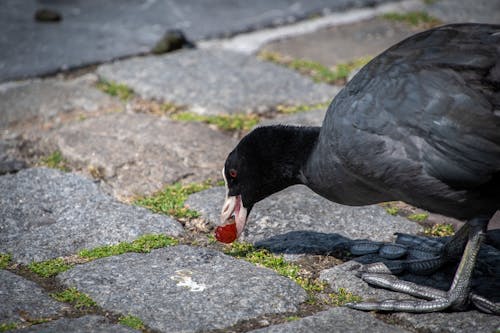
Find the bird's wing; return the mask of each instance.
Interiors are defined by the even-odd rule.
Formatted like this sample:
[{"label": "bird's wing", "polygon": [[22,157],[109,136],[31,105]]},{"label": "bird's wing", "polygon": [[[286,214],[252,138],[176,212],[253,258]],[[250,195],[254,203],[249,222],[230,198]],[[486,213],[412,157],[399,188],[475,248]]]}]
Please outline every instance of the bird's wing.
[{"label": "bird's wing", "polygon": [[418,185],[445,191],[448,186],[457,189],[470,189],[486,183],[500,170],[500,26],[484,25],[454,25],[439,28],[413,36],[389,49],[363,68],[333,102],[324,121],[320,140],[333,140],[338,155],[352,171],[375,186],[379,184],[401,186],[403,178],[407,184],[410,175]]}]

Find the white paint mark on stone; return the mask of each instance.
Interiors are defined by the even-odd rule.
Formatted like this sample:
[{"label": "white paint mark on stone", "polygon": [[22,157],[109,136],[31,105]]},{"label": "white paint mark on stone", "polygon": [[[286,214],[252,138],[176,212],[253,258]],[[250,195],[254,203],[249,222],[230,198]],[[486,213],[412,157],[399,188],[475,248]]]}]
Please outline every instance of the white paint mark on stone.
[{"label": "white paint mark on stone", "polygon": [[172,280],[177,281],[177,286],[181,287],[185,287],[191,291],[196,292],[204,291],[206,289],[206,285],[201,283],[198,283],[192,280],[192,272],[188,270],[184,269],[180,270],[175,271],[175,275],[170,277]]}]

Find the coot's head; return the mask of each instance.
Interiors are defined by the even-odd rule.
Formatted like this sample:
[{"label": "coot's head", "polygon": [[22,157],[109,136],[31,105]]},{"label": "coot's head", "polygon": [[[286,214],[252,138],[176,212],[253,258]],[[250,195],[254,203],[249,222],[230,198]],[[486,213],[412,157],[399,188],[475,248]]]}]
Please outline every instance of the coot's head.
[{"label": "coot's head", "polygon": [[243,138],[233,151],[227,157],[223,171],[223,175],[226,185],[227,192],[221,215],[221,226],[237,225],[233,236],[234,227],[224,229],[220,226],[216,231],[216,238],[222,241],[230,242],[240,236],[244,229],[249,214],[254,204],[272,194],[294,184],[300,183],[299,173],[302,165],[319,133],[319,128],[307,128],[287,126],[270,126],[257,128]]}]

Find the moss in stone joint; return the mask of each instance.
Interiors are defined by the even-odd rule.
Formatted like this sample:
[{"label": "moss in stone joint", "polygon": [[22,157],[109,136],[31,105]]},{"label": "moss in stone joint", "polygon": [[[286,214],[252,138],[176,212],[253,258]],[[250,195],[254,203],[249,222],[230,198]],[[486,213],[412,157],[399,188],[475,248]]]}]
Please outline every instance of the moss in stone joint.
[{"label": "moss in stone joint", "polygon": [[170,215],[176,218],[196,218],[201,215],[197,212],[186,207],[185,207],[184,203],[187,199],[189,195],[212,187],[211,180],[203,183],[194,183],[185,185],[178,183],[168,186],[161,191],[152,196],[140,198],[134,201],[135,206],[136,205],[142,206],[151,210],[156,213],[161,213]]},{"label": "moss in stone joint", "polygon": [[325,102],[321,103],[312,104],[304,105],[278,105],[275,109],[280,113],[289,114],[293,114],[301,112],[304,112],[328,108],[330,102]]},{"label": "moss in stone joint", "polygon": [[329,304],[331,305],[338,306],[342,306],[346,304],[347,303],[357,303],[362,301],[362,297],[355,295],[343,288],[339,288],[338,292],[329,294]]},{"label": "moss in stone joint", "polygon": [[75,288],[69,288],[61,292],[50,294],[55,300],[72,304],[76,309],[86,309],[98,306],[97,305],[96,302],[87,295],[79,291]]},{"label": "moss in stone joint", "polygon": [[134,94],[134,92],[131,88],[124,84],[116,83],[118,82],[104,80],[100,80],[97,84],[97,88],[106,93],[112,96],[119,97],[122,101],[126,101],[132,98]]},{"label": "moss in stone joint", "polygon": [[430,28],[442,24],[440,20],[434,17],[423,11],[411,11],[404,13],[385,13],[382,17],[387,20],[399,22],[403,22],[411,26],[421,28]]},{"label": "moss in stone joint", "polygon": [[139,318],[132,315],[127,315],[119,318],[118,321],[120,324],[139,330],[144,330],[145,326],[142,320]]},{"label": "moss in stone joint", "polygon": [[149,253],[151,250],[178,244],[177,240],[168,236],[160,234],[143,235],[132,242],[123,242],[118,244],[99,247],[90,250],[86,249],[79,252],[80,257],[92,260],[121,254],[129,252],[144,253]]},{"label": "moss in stone joint", "polygon": [[273,62],[293,69],[301,73],[309,76],[316,82],[320,82],[332,84],[344,83],[351,73],[352,71],[365,65],[371,60],[371,57],[362,57],[346,63],[340,63],[333,67],[329,67],[314,61],[303,59],[294,59],[287,57],[275,52],[264,51],[259,54],[260,59]]},{"label": "moss in stone joint", "polygon": [[0,332],[6,332],[10,330],[14,330],[14,329],[18,328],[18,327],[17,323],[15,323],[11,322],[13,323],[0,323]]},{"label": "moss in stone joint", "polygon": [[55,259],[51,259],[46,261],[38,262],[33,262],[28,265],[28,267],[32,272],[37,274],[42,277],[48,278],[56,275],[69,269],[73,267],[74,265],[66,263],[63,258],[57,258]]},{"label": "moss in stone joint", "polygon": [[228,131],[232,131],[249,130],[256,126],[260,120],[259,116],[255,114],[246,114],[224,115],[201,115],[191,112],[179,112],[172,115],[171,117],[173,120],[189,122],[190,121],[207,123],[215,126],[222,130]]},{"label": "moss in stone joint", "polygon": [[424,234],[430,236],[439,237],[452,236],[455,232],[453,225],[449,224],[437,224],[430,227],[425,228],[424,230]]},{"label": "moss in stone joint", "polygon": [[426,220],[428,218],[429,214],[425,213],[421,213],[417,214],[412,214],[407,217],[409,219],[416,222],[422,222]]},{"label": "moss in stone joint", "polygon": [[54,151],[53,153],[45,157],[41,158],[38,164],[46,167],[60,170],[66,172],[70,171],[70,169],[68,165],[68,161],[63,157],[60,151]]},{"label": "moss in stone joint", "polygon": [[2,253],[0,253],[0,269],[4,269],[8,267],[10,265],[11,261],[12,258],[10,254]]}]

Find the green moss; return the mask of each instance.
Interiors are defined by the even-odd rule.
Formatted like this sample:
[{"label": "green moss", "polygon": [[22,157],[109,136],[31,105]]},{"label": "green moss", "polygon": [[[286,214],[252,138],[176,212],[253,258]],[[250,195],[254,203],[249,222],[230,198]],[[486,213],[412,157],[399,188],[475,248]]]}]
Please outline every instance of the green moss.
[{"label": "green moss", "polygon": [[436,26],[442,23],[440,20],[432,16],[425,12],[421,11],[413,11],[405,13],[385,13],[382,17],[390,21],[403,22],[411,26],[422,28],[428,28]]},{"label": "green moss", "polygon": [[284,319],[288,322],[295,321],[296,321],[300,319],[300,317],[296,316],[289,316]]},{"label": "green moss", "polygon": [[212,185],[208,182],[193,184],[183,185],[179,183],[166,187],[165,189],[152,196],[140,198],[135,200],[134,204],[145,207],[153,211],[153,212],[166,214],[178,218],[194,218],[199,217],[199,213],[184,206],[184,203],[187,198],[191,194],[210,188]]},{"label": "green moss", "polygon": [[426,220],[428,218],[429,214],[425,213],[421,213],[417,214],[412,214],[407,217],[409,219],[416,222],[422,222]]},{"label": "green moss", "polygon": [[11,261],[11,256],[10,254],[0,253],[0,269],[4,269],[8,267]]},{"label": "green moss", "polygon": [[75,288],[70,288],[61,292],[50,294],[55,300],[62,302],[71,303],[75,308],[80,309],[96,307],[97,305],[89,296],[79,291]]},{"label": "green moss", "polygon": [[139,330],[144,330],[145,326],[143,322],[140,318],[131,315],[127,315],[119,318],[118,320],[120,324]]},{"label": "green moss", "polygon": [[394,216],[398,214],[399,210],[397,207],[393,207],[389,206],[385,208],[387,213]]},{"label": "green moss", "polygon": [[325,287],[325,283],[321,282],[318,280],[306,278],[300,276],[300,267],[295,264],[287,262],[282,255],[278,256],[265,249],[258,249],[249,243],[235,242],[225,248],[224,253],[234,257],[243,259],[257,265],[272,269],[281,275],[290,278],[298,284],[309,293],[310,297],[315,292],[319,292],[323,291]]},{"label": "green moss", "polygon": [[65,271],[73,267],[73,265],[65,263],[62,258],[57,258],[49,260],[40,262],[33,262],[28,265],[29,269],[40,276],[45,278],[53,276]]},{"label": "green moss", "polygon": [[60,151],[54,151],[53,153],[45,157],[41,158],[38,164],[49,168],[58,169],[65,172],[71,171],[68,165],[68,161],[63,157]]},{"label": "green moss", "polygon": [[263,51],[258,55],[261,59],[273,62],[288,67],[311,77],[316,82],[322,82],[331,84],[340,83],[344,83],[352,71],[365,65],[371,60],[371,57],[363,57],[349,62],[337,64],[336,66],[331,68],[317,62],[303,59],[294,59],[288,58],[278,53],[273,52]]},{"label": "green moss", "polygon": [[97,83],[97,88],[106,93],[112,96],[118,97],[119,98],[123,101],[129,100],[129,99],[133,97],[134,93],[134,91],[129,87],[124,84],[122,84],[112,81],[102,80]]},{"label": "green moss", "polygon": [[437,224],[430,227],[425,228],[424,230],[424,234],[429,236],[440,237],[450,236],[454,234],[456,232],[455,231],[452,224]]},{"label": "green moss", "polygon": [[88,250],[86,249],[79,252],[79,256],[90,260],[116,255],[118,255],[129,252],[148,253],[154,249],[178,244],[177,240],[168,236],[160,234],[143,235],[132,242],[124,242],[114,245],[103,246]]},{"label": "green moss", "polygon": [[307,105],[291,105],[293,106],[279,105],[275,108],[278,112],[288,114],[292,114],[300,112],[304,112],[321,109],[325,109],[328,108],[330,102],[326,102],[322,103],[319,103]]},{"label": "green moss", "polygon": [[201,122],[217,126],[220,130],[230,131],[249,130],[256,126],[259,122],[259,117],[254,114],[246,114],[224,115],[217,115],[213,116],[201,115],[195,113],[189,112],[180,112],[172,115],[171,118],[178,121],[183,121],[187,122],[192,121]]},{"label": "green moss", "polygon": [[361,302],[362,298],[349,292],[343,288],[339,288],[338,292],[336,293],[331,293],[327,296],[329,296],[329,304],[331,305],[338,306],[342,306],[346,304],[347,303],[354,303]]},{"label": "green moss", "polygon": [[0,323],[0,332],[5,332],[7,331],[16,329],[19,326],[15,323]]}]

